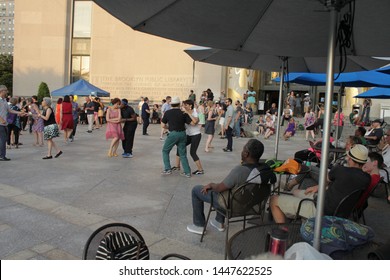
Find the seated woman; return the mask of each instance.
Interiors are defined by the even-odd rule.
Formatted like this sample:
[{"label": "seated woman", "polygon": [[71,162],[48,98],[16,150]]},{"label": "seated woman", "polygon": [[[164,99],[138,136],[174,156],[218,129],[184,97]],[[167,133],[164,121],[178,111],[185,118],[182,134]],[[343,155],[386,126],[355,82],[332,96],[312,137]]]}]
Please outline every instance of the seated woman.
[{"label": "seated woman", "polygon": [[274,122],[272,121],[270,116],[267,116],[266,119],[265,130],[266,128],[264,138],[267,139],[272,135],[274,134],[275,130],[274,126]]},{"label": "seated woman", "polygon": [[249,103],[247,103],[244,108],[244,115],[245,119],[244,120],[244,124],[250,124],[252,123],[253,115],[253,111],[251,107],[251,104]]},{"label": "seated woman", "polygon": [[287,141],[290,137],[294,136],[296,129],[296,124],[294,118],[291,118],[288,125],[287,129],[285,131],[283,136],[285,141]]}]

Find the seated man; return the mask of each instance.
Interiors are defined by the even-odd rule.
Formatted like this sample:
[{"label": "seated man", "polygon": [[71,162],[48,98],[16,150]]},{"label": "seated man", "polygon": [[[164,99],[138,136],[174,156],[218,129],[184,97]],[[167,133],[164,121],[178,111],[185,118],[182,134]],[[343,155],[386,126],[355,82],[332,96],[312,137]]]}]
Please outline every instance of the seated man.
[{"label": "seated man", "polygon": [[[200,185],[195,186],[192,190],[193,223],[193,224],[187,226],[187,230],[192,233],[198,234],[202,234],[205,223],[204,206],[204,202],[211,203],[211,196],[213,196],[213,203],[216,208],[221,208],[218,204],[218,193],[228,190],[241,185],[252,178],[259,173],[258,169],[259,165],[259,160],[264,151],[264,146],[258,139],[251,139],[244,146],[241,155],[242,164],[237,166],[231,170],[227,177],[220,183],[210,183],[204,186]],[[253,182],[258,183],[271,181],[275,182],[276,178],[273,172],[261,172],[261,175],[256,177]],[[220,231],[224,231],[224,216],[217,212],[216,218],[210,220],[211,225],[218,229]],[[210,192],[211,189],[214,192]]]},{"label": "seated man", "polygon": [[377,119],[372,122],[371,129],[367,131],[366,135],[365,136],[368,145],[378,145],[384,133],[382,128],[381,127],[381,120]]},{"label": "seated man", "polygon": [[[333,167],[328,174],[328,179],[329,183],[326,191],[324,205],[324,215],[333,215],[333,214],[339,203],[344,197],[356,190],[365,190],[370,183],[371,179],[370,175],[362,171],[362,167],[367,161],[368,155],[368,151],[366,147],[360,144],[356,144],[347,154],[347,161],[348,167],[340,166]],[[274,219],[276,223],[286,223],[286,216],[295,217],[300,201],[305,198],[310,198],[316,200],[316,194],[318,191],[318,184],[305,190],[293,190],[293,196],[289,195],[272,196],[270,202],[270,208]],[[302,206],[299,215],[306,218],[315,217],[316,207],[311,201],[302,202]]]},{"label": "seated man", "polygon": [[366,133],[366,129],[363,127],[362,126],[358,127],[355,131],[355,136],[360,138],[362,143],[360,144],[365,145],[367,144],[367,141],[365,137],[364,137]]},{"label": "seated man", "polygon": [[367,163],[363,166],[362,170],[367,173],[370,174],[371,178],[371,182],[367,189],[364,192],[360,198],[357,204],[357,208],[365,207],[364,208],[364,209],[368,206],[367,202],[366,202],[372,191],[375,186],[379,183],[380,179],[380,173],[379,169],[382,168],[383,162],[383,158],[379,153],[375,152],[370,152],[368,155],[368,159]]}]

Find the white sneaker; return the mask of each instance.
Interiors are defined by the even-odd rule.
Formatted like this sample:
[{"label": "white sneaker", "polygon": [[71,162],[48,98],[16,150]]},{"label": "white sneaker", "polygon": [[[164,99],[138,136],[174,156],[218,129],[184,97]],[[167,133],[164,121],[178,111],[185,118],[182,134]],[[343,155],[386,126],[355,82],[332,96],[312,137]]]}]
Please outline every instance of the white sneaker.
[{"label": "white sneaker", "polygon": [[221,232],[225,231],[224,224],[220,223],[214,219],[212,219],[214,218],[210,219],[210,224],[219,231]]},{"label": "white sneaker", "polygon": [[187,229],[188,231],[195,234],[202,235],[203,231],[203,227],[197,226],[193,224],[189,225],[188,224]]}]

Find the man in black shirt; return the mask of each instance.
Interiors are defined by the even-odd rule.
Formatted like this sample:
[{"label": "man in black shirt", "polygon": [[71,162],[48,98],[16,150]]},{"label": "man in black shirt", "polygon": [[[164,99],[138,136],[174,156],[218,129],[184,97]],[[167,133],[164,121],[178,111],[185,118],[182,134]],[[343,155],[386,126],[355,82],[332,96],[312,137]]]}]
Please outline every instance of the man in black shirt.
[{"label": "man in black shirt", "polygon": [[164,169],[161,174],[164,175],[168,175],[172,174],[172,170],[170,162],[169,153],[176,144],[179,154],[180,160],[183,166],[184,173],[180,174],[188,178],[191,177],[191,172],[190,168],[186,154],[186,146],[187,138],[185,130],[185,124],[190,124],[192,121],[191,117],[186,113],[180,110],[180,97],[173,97],[171,103],[171,110],[166,111],[162,119],[161,124],[162,128],[169,128],[169,133],[162,149],[162,154],[164,166]]},{"label": "man in black shirt", "polygon": [[[361,190],[362,191],[368,187],[371,181],[370,175],[362,171],[362,166],[367,162],[368,156],[368,149],[364,146],[360,144],[357,144],[349,150],[346,157],[348,167],[342,166],[336,166],[331,169],[328,174],[328,179],[329,183],[326,190],[324,205],[324,215],[333,215],[333,214],[341,200],[349,194],[357,190]],[[276,223],[286,223],[286,217],[295,216],[299,204],[302,199],[307,198],[316,200],[316,194],[318,191],[318,185],[302,190],[298,189],[293,191],[293,195],[288,195],[272,196],[270,200],[270,208],[274,219]],[[307,218],[314,217],[316,212],[316,205],[309,201],[302,202],[300,213],[300,216]],[[352,204],[356,204],[358,200],[349,202]],[[351,210],[354,205],[350,205]]]},{"label": "man in black shirt", "polygon": [[378,145],[384,133],[382,128],[381,127],[381,120],[377,119],[372,122],[372,127],[366,134],[365,139],[367,140],[367,144],[370,145]]},{"label": "man in black shirt", "polygon": [[121,106],[121,119],[124,124],[123,129],[125,138],[122,142],[122,147],[124,151],[125,152],[121,155],[125,158],[132,158],[133,156],[133,152],[132,152],[134,140],[135,133],[137,126],[137,116],[134,110],[131,106],[128,105],[128,100],[126,99],[122,99]]},{"label": "man in black shirt", "polygon": [[150,116],[150,109],[148,104],[149,102],[148,96],[144,98],[144,103],[142,104],[141,111],[141,115],[143,122],[143,135],[150,135],[147,133],[147,129],[149,125],[150,121],[149,122]]}]

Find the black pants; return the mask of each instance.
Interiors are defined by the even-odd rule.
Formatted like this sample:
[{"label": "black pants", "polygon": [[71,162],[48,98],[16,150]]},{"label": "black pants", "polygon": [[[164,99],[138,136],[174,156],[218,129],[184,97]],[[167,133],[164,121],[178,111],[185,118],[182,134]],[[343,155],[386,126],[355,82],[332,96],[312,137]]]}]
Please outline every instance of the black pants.
[{"label": "black pants", "polygon": [[77,126],[78,122],[78,118],[73,120],[74,124],[74,127],[72,132],[71,137],[74,137],[76,133]]},{"label": "black pants", "polygon": [[136,121],[132,122],[125,122],[123,129],[125,139],[123,140],[122,141],[122,147],[124,151],[124,153],[132,153],[134,138],[137,126],[138,125]]},{"label": "black pants", "polygon": [[149,122],[149,118],[142,118],[143,122],[143,135],[147,134],[147,129],[149,125],[150,121]]},{"label": "black pants", "polygon": [[227,147],[225,147],[229,150],[233,150],[232,148],[233,142],[233,138],[232,133],[233,135],[233,130],[229,125],[228,128],[225,132],[225,133],[227,140]]},{"label": "black pants", "polygon": [[15,143],[13,144],[19,144],[19,134],[20,128],[13,124],[8,124],[8,128],[7,143],[9,145],[11,145],[11,136],[12,130],[14,133],[14,137]]},{"label": "black pants", "polygon": [[[194,162],[198,161],[199,159],[198,155],[197,154],[197,150],[199,146],[201,139],[202,134],[198,134],[191,136],[187,135],[187,139],[186,146],[191,145],[190,148],[190,154]],[[178,149],[176,155],[179,156],[179,154]]]}]

